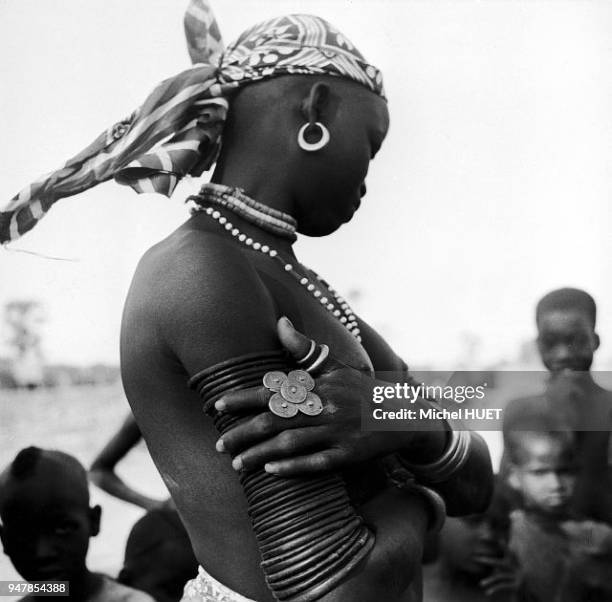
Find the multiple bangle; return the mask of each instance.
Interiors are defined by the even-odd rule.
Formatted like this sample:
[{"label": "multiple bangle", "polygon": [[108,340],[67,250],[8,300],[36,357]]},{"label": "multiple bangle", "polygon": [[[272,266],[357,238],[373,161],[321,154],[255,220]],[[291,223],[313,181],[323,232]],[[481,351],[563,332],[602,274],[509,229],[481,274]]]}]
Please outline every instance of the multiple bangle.
[{"label": "multiple bangle", "polygon": [[398,489],[421,496],[425,500],[428,510],[429,517],[428,528],[428,532],[433,533],[437,533],[442,527],[444,523],[446,515],[446,505],[444,499],[437,492],[430,488],[417,482],[415,476],[405,465],[404,461],[399,453],[395,453],[388,456],[383,459],[383,465],[388,481]]},{"label": "multiple bangle", "polygon": [[[239,477],[247,500],[248,510],[261,555],[261,566],[268,585],[275,599],[284,602],[314,602],[343,582],[374,546],[375,536],[354,508],[341,475],[336,473],[300,478],[286,478],[269,474],[261,470],[243,471]],[[293,366],[283,351],[265,351],[230,359],[200,372],[190,379],[189,386],[201,395],[206,413],[212,417],[216,428],[222,434],[246,418],[215,410],[214,404],[227,391],[260,386],[264,374],[271,380]],[[310,370],[316,370],[325,360],[329,351],[325,345],[314,345],[302,361]]]},{"label": "multiple bangle", "polygon": [[270,351],[251,353],[216,364],[195,374],[188,382],[188,386],[198,392],[204,401],[203,411],[213,417],[217,417],[213,404],[226,393],[231,390],[237,390],[254,387],[261,385],[261,376],[267,371],[284,369],[287,364],[287,354],[281,350],[274,350]]},{"label": "multiple bangle", "polygon": [[455,475],[464,465],[470,453],[470,443],[471,439],[469,431],[455,429],[449,421],[450,431],[450,441],[444,453],[436,461],[425,464],[417,464],[408,462],[399,455],[400,460],[406,469],[412,473],[417,480],[430,484],[441,483],[447,481]]},{"label": "multiple bangle", "polygon": [[436,461],[425,464],[408,463],[401,453],[392,454],[383,460],[383,464],[387,477],[392,484],[402,490],[418,494],[424,498],[429,510],[429,522],[428,531],[433,532],[439,531],[443,525],[446,515],[446,505],[444,499],[435,491],[426,484],[435,485],[449,480],[463,467],[470,453],[470,431],[456,429],[449,421],[450,433],[450,440],[445,451]]},{"label": "multiple bangle", "polygon": [[[329,591],[342,580],[369,551],[374,543],[374,537],[352,506],[340,477],[332,474],[308,479],[282,479],[260,471],[240,475],[249,506],[249,511],[262,556],[262,564],[268,584],[276,599],[297,602],[309,602]],[[446,505],[443,498],[429,486],[447,481],[463,467],[470,453],[470,433],[450,424],[450,439],[444,452],[436,461],[425,464],[410,463],[398,452],[382,459],[388,481],[399,489],[422,497],[428,509],[429,517],[428,531],[435,533],[441,529],[446,515]],[[261,384],[262,373],[286,370],[288,359],[283,351],[268,351],[241,356],[213,366],[195,375],[189,382],[190,387],[198,391],[204,402],[204,411],[210,415],[220,433],[228,431],[240,418],[215,411],[213,403],[227,391],[253,387]],[[324,345],[318,346],[312,341],[308,353],[297,363],[310,372],[319,368],[327,358],[330,350]]]}]

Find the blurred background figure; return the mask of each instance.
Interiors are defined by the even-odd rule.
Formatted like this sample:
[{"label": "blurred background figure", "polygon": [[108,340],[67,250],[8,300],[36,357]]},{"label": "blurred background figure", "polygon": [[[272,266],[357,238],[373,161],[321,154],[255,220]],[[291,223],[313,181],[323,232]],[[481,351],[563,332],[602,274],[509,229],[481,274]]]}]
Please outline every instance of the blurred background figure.
[{"label": "blurred background figure", "polygon": [[147,592],[153,596],[157,602],[176,602],[181,599],[185,584],[197,574],[197,562],[193,553],[190,541],[177,512],[169,501],[160,507],[148,511],[134,526],[129,535],[125,551],[124,566],[118,577],[119,582]]},{"label": "blurred background figure", "polygon": [[[562,522],[570,517],[570,500],[576,485],[575,449],[573,434],[569,432],[553,431],[525,431],[513,430],[506,439],[508,460],[510,465],[509,483],[520,496],[522,507],[511,512],[510,549],[518,561],[521,579],[519,600],[556,601],[561,594],[562,577],[567,574],[568,552],[567,539],[561,527]],[[536,424],[530,420],[518,426],[537,428]]]},{"label": "blurred background figure", "polygon": [[[101,506],[90,507],[86,471],[74,457],[59,451],[47,451],[33,446],[19,452],[12,463],[0,475],[0,517],[2,524],[0,535],[5,552],[22,578],[28,581],[69,581],[70,599],[81,602],[154,602],[149,595],[118,583],[106,575],[91,572],[87,567],[86,560],[90,539],[100,532]],[[26,596],[23,600],[37,600],[37,596]]]},{"label": "blurred background figure", "polygon": [[151,594],[159,602],[175,602],[181,599],[185,583],[197,574],[197,564],[189,538],[171,498],[164,501],[152,498],[138,491],[119,477],[115,471],[117,465],[143,438],[131,412],[113,437],[107,443],[92,463],[89,474],[91,481],[108,493],[122,500],[144,508],[147,512],[133,527],[128,538],[125,551],[124,565],[119,577],[120,582]]},{"label": "blurred background figure", "polygon": [[519,581],[518,600],[540,602],[579,602],[612,600],[612,587],[609,581],[609,571],[612,564],[612,529],[607,524],[585,519],[573,509],[571,503],[577,482],[578,452],[575,433],[568,430],[546,430],[555,428],[553,423],[536,423],[529,417],[519,426],[526,430],[513,430],[507,437],[507,449],[510,466],[509,483],[520,495],[521,507],[512,511],[509,544],[511,555],[517,560]]},{"label": "blurred background figure", "polygon": [[146,510],[161,507],[165,502],[160,499],[155,499],[139,492],[122,480],[115,471],[117,465],[142,439],[141,433],[132,414],[130,412],[117,432],[111,438],[94,460],[91,465],[89,472],[89,478],[93,483],[106,492],[119,499],[138,506]]},{"label": "blurred background figure", "polygon": [[42,304],[34,300],[13,300],[5,304],[4,311],[4,320],[9,332],[7,343],[12,352],[11,357],[11,373],[16,386],[31,389],[38,387],[43,383],[44,373],[44,364],[41,343],[40,329],[43,322]]},{"label": "blurred background figure", "polygon": [[438,540],[438,557],[435,563],[424,568],[424,601],[429,602],[510,602],[516,587],[516,572],[506,553],[508,526],[505,494],[497,478],[495,492],[490,505],[485,513],[459,518],[447,518]]},{"label": "blurred background figure", "polygon": [[[516,399],[509,402],[504,414],[503,430],[506,447],[511,432],[529,425],[529,419],[540,422],[550,418],[556,425],[576,432],[577,474],[572,496],[572,508],[576,514],[612,525],[612,424],[612,394],[594,381],[590,371],[595,352],[601,343],[596,330],[596,305],[594,299],[584,291],[572,288],[564,288],[550,292],[539,301],[536,310],[536,323],[538,331],[538,348],[542,361],[550,373],[550,378],[544,394]],[[506,472],[506,458],[502,462],[502,473]]]}]

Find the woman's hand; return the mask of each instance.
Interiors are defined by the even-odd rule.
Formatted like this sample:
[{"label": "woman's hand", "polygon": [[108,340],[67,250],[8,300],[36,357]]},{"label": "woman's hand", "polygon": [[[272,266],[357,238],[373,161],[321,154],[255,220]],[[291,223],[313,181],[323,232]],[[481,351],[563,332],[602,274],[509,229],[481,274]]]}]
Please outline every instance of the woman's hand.
[{"label": "woman's hand", "polygon": [[[299,412],[292,418],[280,418],[267,409],[271,392],[263,386],[256,388],[228,393],[215,403],[216,410],[237,414],[255,414],[226,432],[217,444],[217,449],[232,454],[234,468],[251,470],[264,466],[266,471],[282,476],[288,476],[334,470],[402,449],[410,449],[415,432],[384,432],[364,431],[361,427],[362,407],[372,402],[372,387],[381,383],[369,376],[340,362],[330,354],[316,378],[314,391],[323,401],[323,410],[318,416],[306,416]],[[283,345],[296,360],[303,358],[311,347],[311,340],[296,330],[287,318],[281,318],[278,323],[278,335]],[[440,435],[445,433],[429,433],[429,435]]]}]

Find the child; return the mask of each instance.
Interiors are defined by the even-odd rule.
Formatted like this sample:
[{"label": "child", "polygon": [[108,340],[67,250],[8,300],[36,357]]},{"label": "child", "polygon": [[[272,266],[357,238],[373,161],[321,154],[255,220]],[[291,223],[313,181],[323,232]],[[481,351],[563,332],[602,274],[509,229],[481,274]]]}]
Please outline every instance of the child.
[{"label": "child", "polygon": [[[43,450],[36,447],[29,447],[19,452],[14,460],[0,475],[0,536],[5,552],[20,575],[27,581],[69,581],[70,599],[82,602],[155,602],[148,594],[123,586],[106,576],[90,572],[85,564],[90,538],[99,533],[101,510],[100,506],[90,507],[86,471],[75,458],[62,452]],[[37,600],[37,596],[29,595],[22,600]]]},{"label": "child", "polygon": [[[551,376],[545,394],[512,400],[504,411],[504,434],[517,429],[516,424],[531,416],[535,419],[552,419],[564,422],[567,429],[577,432],[576,449],[578,468],[571,504],[573,511],[582,516],[612,525],[612,441],[610,434],[612,429],[612,394],[595,383],[590,372],[594,354],[601,342],[596,331],[596,304],[589,294],[579,289],[563,288],[551,292],[540,299],[536,309],[537,341],[541,359]],[[506,458],[503,458],[501,472],[506,474]]]},{"label": "child", "polygon": [[608,564],[605,559],[585,552],[578,544],[585,524],[602,533],[607,533],[609,529],[605,524],[582,520],[572,512],[571,503],[577,480],[577,456],[576,436],[572,431],[547,429],[544,423],[535,424],[532,420],[522,428],[534,428],[538,430],[514,430],[506,435],[507,454],[510,464],[509,483],[520,495],[523,507],[513,511],[510,516],[511,520],[509,550],[516,559],[519,573],[519,600],[538,602],[575,602],[612,600],[612,591],[607,584]]},{"label": "child", "polygon": [[169,502],[164,505],[150,510],[133,526],[126,544],[124,565],[118,579],[121,583],[135,587],[152,595],[157,602],[178,602],[182,597],[185,584],[197,574],[198,568],[187,533],[183,526],[176,510]]},{"label": "child", "polygon": [[434,602],[504,602],[512,600],[516,580],[515,571],[510,572],[505,554],[508,526],[504,491],[498,480],[490,506],[484,513],[460,518],[447,518],[438,540],[439,557],[434,565],[424,567],[424,600]]},{"label": "child", "polygon": [[159,602],[177,602],[182,596],[185,584],[197,574],[198,563],[195,558],[188,535],[174,506],[171,499],[164,502],[142,494],[120,478],[115,471],[117,465],[142,439],[142,434],[131,412],[118,430],[93,461],[89,475],[91,481],[108,493],[127,502],[140,506],[148,511],[132,528],[126,545],[124,566],[118,578],[120,582],[151,594]]}]

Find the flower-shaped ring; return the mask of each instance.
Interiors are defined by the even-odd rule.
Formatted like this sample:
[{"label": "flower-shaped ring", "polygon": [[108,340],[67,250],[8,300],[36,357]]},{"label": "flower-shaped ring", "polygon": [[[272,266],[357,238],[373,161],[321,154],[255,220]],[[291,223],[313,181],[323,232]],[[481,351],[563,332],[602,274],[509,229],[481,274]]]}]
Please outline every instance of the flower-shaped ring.
[{"label": "flower-shaped ring", "polygon": [[295,416],[300,412],[310,416],[315,416],[321,413],[324,405],[318,395],[312,392],[316,383],[310,374],[302,370],[293,370],[288,375],[280,371],[267,372],[263,378],[263,385],[273,393],[268,403],[269,410],[279,417],[288,418]]}]

